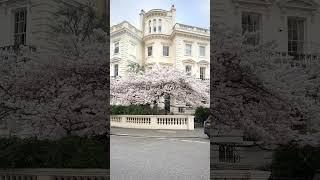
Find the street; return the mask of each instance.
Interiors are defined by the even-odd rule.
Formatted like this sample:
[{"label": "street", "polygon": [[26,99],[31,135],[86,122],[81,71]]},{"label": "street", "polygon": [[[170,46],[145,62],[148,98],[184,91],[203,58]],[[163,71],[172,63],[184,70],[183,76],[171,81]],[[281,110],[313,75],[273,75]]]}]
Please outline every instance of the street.
[{"label": "street", "polygon": [[128,135],[124,136],[114,135],[111,136],[111,179],[114,180],[208,180],[209,178],[210,144],[208,139],[204,137],[193,138],[180,136],[178,136],[184,133],[178,131],[175,132],[155,130],[158,134],[162,133],[163,137],[150,136],[150,133],[140,133],[140,136],[132,136]]}]

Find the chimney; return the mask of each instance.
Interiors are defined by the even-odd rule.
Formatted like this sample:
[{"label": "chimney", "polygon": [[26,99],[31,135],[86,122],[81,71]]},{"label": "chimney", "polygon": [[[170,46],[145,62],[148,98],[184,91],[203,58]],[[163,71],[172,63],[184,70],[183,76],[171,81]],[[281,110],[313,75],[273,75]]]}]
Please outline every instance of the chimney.
[{"label": "chimney", "polygon": [[176,9],[174,5],[174,3],[171,7],[172,20],[173,26],[176,24]]},{"label": "chimney", "polygon": [[140,30],[144,32],[144,28],[145,30],[144,25],[144,17],[145,11],[142,9],[139,15],[140,15]]}]

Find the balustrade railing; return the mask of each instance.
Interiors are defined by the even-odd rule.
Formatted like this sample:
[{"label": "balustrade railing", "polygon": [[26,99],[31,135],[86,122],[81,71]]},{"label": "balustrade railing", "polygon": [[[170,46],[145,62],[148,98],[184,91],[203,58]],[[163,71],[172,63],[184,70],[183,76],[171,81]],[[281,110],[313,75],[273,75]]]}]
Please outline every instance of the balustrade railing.
[{"label": "balustrade railing", "polygon": [[194,116],[184,115],[115,115],[111,116],[111,126],[115,127],[130,128],[151,129],[179,129],[194,130]]},{"label": "balustrade railing", "polygon": [[208,34],[210,33],[209,29],[201,28],[193,26],[183,24],[177,23],[174,27],[174,29],[181,30],[185,30],[195,32],[201,33]]},{"label": "balustrade railing", "polygon": [[307,53],[301,54],[297,53],[281,52],[277,52],[276,55],[278,57],[279,63],[285,64],[289,64],[294,67],[297,66],[306,67],[316,63],[320,63],[320,55],[318,54],[305,54]]}]

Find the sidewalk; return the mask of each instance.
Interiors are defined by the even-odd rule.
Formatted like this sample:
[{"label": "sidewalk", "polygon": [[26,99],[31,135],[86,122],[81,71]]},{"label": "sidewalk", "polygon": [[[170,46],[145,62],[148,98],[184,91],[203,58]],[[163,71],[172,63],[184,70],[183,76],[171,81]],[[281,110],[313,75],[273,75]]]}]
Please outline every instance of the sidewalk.
[{"label": "sidewalk", "polygon": [[204,128],[196,128],[193,130],[165,130],[145,129],[131,129],[123,128],[111,127],[111,135],[124,136],[129,136],[144,137],[171,138],[203,138],[207,139],[208,137],[204,134],[203,129]]}]

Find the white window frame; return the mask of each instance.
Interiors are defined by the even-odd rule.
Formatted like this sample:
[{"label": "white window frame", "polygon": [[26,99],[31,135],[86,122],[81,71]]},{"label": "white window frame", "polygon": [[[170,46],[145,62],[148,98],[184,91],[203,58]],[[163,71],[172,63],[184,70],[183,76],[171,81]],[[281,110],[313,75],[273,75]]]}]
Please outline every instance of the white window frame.
[{"label": "white window frame", "polygon": [[185,71],[187,76],[191,76],[192,74],[192,65],[188,64],[186,65],[185,66]]},{"label": "white window frame", "polygon": [[[304,52],[304,47],[306,36],[305,37],[306,27],[306,18],[302,17],[292,16],[288,16],[287,18],[288,36],[288,53],[294,55],[303,54]],[[291,29],[289,26],[289,20],[294,20],[297,26],[297,28],[295,29]],[[290,36],[293,36],[293,32],[291,31],[297,31],[296,35],[298,36],[296,38],[290,37],[289,33],[292,32],[292,35]],[[297,50],[293,50],[294,44],[297,46],[296,49]],[[300,23],[302,24],[297,24]]]},{"label": "white window frame", "polygon": [[[200,45],[199,48],[199,56],[201,57],[205,57],[206,55],[206,46]],[[201,49],[203,49],[203,55],[201,50]]]},{"label": "white window frame", "polygon": [[[190,43],[186,43],[185,46],[185,56],[192,56],[192,44]],[[187,48],[190,47],[190,49]]]},{"label": "white window frame", "polygon": [[178,112],[181,113],[185,113],[185,108],[183,107],[178,107]]},{"label": "white window frame", "polygon": [[136,44],[134,42],[130,42],[131,46],[130,51],[131,51],[131,55],[135,57],[136,57],[137,53]]},{"label": "white window frame", "polygon": [[[114,51],[113,51],[115,55],[120,53],[120,43],[121,42],[118,41],[114,42]],[[116,51],[117,49],[117,53]]]},{"label": "white window frame", "polygon": [[114,77],[118,77],[119,75],[119,64],[114,64]]},{"label": "white window frame", "polygon": [[168,57],[170,54],[170,47],[166,45],[164,45],[163,48],[163,55],[164,57]]},{"label": "white window frame", "polygon": [[[255,33],[257,34],[253,37],[249,37],[247,41],[245,43],[256,46],[257,45],[258,45],[261,43],[262,39],[261,34],[262,36],[262,14],[260,13],[248,11],[243,11],[241,14],[241,24],[242,34],[249,33]],[[244,22],[245,17],[243,16],[247,16],[246,22]],[[256,20],[258,22],[255,24]],[[250,19],[250,23],[249,21],[248,19]],[[253,19],[255,20],[252,20]]]},{"label": "white window frame", "polygon": [[[200,77],[201,80],[205,80],[206,78],[206,73],[207,67],[201,66],[200,67],[199,71]],[[204,72],[201,70],[204,69]]]},{"label": "white window frame", "polygon": [[[153,46],[148,46],[147,49],[147,56],[149,57],[153,56]],[[151,48],[150,55],[149,52],[149,48]]]},{"label": "white window frame", "polygon": [[161,33],[162,31],[162,19],[159,19],[158,22],[158,32]]},{"label": "white window frame", "polygon": [[[15,46],[26,45],[27,45],[28,33],[28,23],[29,25],[28,19],[29,21],[28,14],[28,8],[26,7],[21,7],[17,8],[12,11],[13,19],[13,43]],[[21,18],[19,14],[18,22],[17,23],[16,14],[20,12],[24,12],[24,20],[20,20],[19,18]],[[20,36],[19,38],[23,37],[23,41],[22,43],[20,39],[18,43],[17,42],[17,37]],[[21,32],[21,28],[22,26],[23,30]]]},{"label": "white window frame", "polygon": [[156,19],[153,19],[153,33],[156,33],[157,31],[157,24]]}]

